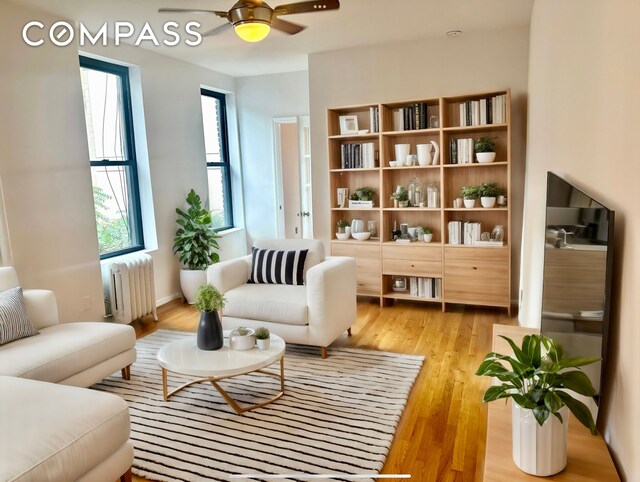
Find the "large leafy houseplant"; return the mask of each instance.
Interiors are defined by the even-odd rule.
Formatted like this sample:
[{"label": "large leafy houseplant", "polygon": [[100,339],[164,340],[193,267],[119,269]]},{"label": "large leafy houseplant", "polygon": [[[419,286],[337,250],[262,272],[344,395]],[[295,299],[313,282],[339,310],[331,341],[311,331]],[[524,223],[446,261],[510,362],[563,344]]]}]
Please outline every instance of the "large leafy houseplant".
[{"label": "large leafy houseplant", "polygon": [[534,417],[541,427],[551,414],[563,422],[559,411],[565,404],[578,420],[595,434],[596,428],[592,415],[587,406],[572,396],[569,391],[590,397],[596,393],[592,383],[580,367],[599,361],[599,358],[581,357],[565,358],[562,346],[550,338],[540,335],[529,335],[524,337],[520,348],[508,337],[501,336],[512,348],[514,356],[503,355],[493,352],[488,354],[477,370],[476,375],[495,377],[502,383],[487,388],[483,398],[484,402],[510,398],[523,408],[532,410]]},{"label": "large leafy houseplant", "polygon": [[186,212],[177,207],[176,212],[179,216],[176,222],[179,226],[175,236],[173,250],[174,254],[178,254],[179,260],[190,270],[206,270],[208,266],[219,261],[219,254],[215,251],[220,249],[217,241],[220,237],[215,232],[212,226],[212,214],[202,207],[200,196],[192,189],[185,200],[189,206]]}]

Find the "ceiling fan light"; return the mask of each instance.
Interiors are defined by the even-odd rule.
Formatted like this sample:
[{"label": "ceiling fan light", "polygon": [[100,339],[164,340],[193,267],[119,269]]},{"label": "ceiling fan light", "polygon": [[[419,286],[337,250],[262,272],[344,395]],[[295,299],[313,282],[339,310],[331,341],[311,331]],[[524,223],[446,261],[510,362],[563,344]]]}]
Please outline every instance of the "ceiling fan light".
[{"label": "ceiling fan light", "polygon": [[236,24],[234,27],[236,34],[243,40],[250,42],[258,42],[266,38],[270,31],[270,26],[267,22],[250,21]]}]

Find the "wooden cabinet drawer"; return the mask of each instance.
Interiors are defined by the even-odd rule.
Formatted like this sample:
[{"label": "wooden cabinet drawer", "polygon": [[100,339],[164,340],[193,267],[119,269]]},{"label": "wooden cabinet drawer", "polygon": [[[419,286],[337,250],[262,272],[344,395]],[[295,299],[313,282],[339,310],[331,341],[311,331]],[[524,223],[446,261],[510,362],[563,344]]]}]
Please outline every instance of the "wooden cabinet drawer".
[{"label": "wooden cabinet drawer", "polygon": [[380,262],[380,248],[378,244],[346,242],[347,243],[332,243],[331,248],[331,252],[333,256],[346,256],[355,258],[357,271],[357,290],[358,294],[374,295],[379,295],[381,291]]},{"label": "wooden cabinet drawer", "polygon": [[378,244],[366,243],[357,243],[353,242],[337,243],[331,243],[331,252],[333,256],[345,256],[357,258],[371,258],[380,259],[380,248]]},{"label": "wooden cabinet drawer", "polygon": [[509,248],[445,247],[444,264],[445,302],[459,302],[485,305],[508,306],[510,302],[509,283]]},{"label": "wooden cabinet drawer", "polygon": [[383,274],[392,275],[418,276],[421,277],[440,277],[442,274],[442,263],[438,261],[408,260],[402,259],[393,259],[383,258]]},{"label": "wooden cabinet drawer", "polygon": [[442,249],[440,245],[430,245],[426,243],[413,243],[409,245],[383,245],[382,250],[383,258],[387,258],[401,260],[414,260],[436,262],[441,263],[442,259]]}]

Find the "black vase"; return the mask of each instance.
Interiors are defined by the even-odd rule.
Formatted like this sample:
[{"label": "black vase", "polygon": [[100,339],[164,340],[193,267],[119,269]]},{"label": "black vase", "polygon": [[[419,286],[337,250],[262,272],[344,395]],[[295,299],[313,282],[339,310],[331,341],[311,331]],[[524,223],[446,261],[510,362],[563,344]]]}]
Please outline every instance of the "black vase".
[{"label": "black vase", "polygon": [[217,311],[202,311],[197,333],[197,345],[200,350],[219,350],[223,345],[223,329]]}]

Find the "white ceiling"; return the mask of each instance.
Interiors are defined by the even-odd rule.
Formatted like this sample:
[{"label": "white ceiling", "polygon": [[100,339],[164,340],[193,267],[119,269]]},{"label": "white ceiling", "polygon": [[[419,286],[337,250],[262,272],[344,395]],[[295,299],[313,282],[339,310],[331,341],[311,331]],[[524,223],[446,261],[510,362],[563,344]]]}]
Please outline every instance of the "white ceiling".
[{"label": "white ceiling", "polygon": [[[245,76],[307,69],[307,54],[351,47],[417,39],[443,35],[447,31],[456,29],[465,32],[501,29],[529,24],[533,0],[342,0],[340,10],[287,16],[287,20],[309,26],[306,30],[292,37],[274,30],[263,42],[252,44],[240,40],[231,29],[217,36],[207,38],[198,47],[188,47],[183,44],[173,47],[142,46],[163,54],[235,76]],[[181,24],[194,20],[202,24],[201,33],[227,21],[210,14],[158,14],[157,9],[163,7],[192,8],[228,10],[235,0],[49,0],[45,3],[40,0],[16,0],[14,1],[56,14],[83,24],[94,32],[106,22],[130,21],[140,28],[147,21],[162,40],[162,23],[173,19]],[[295,0],[270,1],[272,7]]]}]

